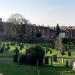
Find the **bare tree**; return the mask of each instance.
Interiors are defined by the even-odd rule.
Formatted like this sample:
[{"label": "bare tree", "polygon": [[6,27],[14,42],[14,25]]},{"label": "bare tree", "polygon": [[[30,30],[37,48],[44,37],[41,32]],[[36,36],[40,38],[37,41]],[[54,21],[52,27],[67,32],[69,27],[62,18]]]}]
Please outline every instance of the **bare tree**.
[{"label": "bare tree", "polygon": [[12,15],[8,18],[7,22],[9,23],[16,24],[28,24],[29,22],[30,21],[26,19],[20,14],[17,13]]}]

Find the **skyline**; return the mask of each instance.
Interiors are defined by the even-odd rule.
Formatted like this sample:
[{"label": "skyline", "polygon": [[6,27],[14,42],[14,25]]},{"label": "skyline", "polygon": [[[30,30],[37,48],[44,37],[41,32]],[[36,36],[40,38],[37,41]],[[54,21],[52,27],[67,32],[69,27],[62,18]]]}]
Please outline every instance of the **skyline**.
[{"label": "skyline", "polygon": [[69,25],[75,26],[75,20],[74,22],[75,16],[75,0],[0,0],[0,18],[2,18],[4,22],[5,21],[13,14],[18,13],[20,13],[21,14],[33,24],[37,24],[38,26],[38,24],[43,25],[43,24],[45,25],[54,26],[58,24],[61,25],[66,25],[64,26]]}]

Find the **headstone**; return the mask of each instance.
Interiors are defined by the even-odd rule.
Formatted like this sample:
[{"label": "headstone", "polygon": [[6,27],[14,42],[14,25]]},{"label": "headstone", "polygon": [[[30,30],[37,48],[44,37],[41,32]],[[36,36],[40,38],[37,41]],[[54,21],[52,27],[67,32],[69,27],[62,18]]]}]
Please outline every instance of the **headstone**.
[{"label": "headstone", "polygon": [[73,59],[68,59],[68,64],[69,68],[70,68],[75,71],[75,64],[74,66],[75,60]]},{"label": "headstone", "polygon": [[68,52],[68,56],[71,56],[71,52]]},{"label": "headstone", "polygon": [[52,54],[52,50],[50,50],[50,54]]},{"label": "headstone", "polygon": [[11,44],[7,43],[6,46],[9,46]]},{"label": "headstone", "polygon": [[6,51],[10,50],[10,44],[8,42],[6,45]]},{"label": "headstone", "polygon": [[72,70],[75,71],[75,61],[73,61],[73,65]]},{"label": "headstone", "polygon": [[15,44],[15,42],[11,42],[11,45],[14,46]]},{"label": "headstone", "polygon": [[21,51],[24,47],[24,44],[22,44],[24,43],[20,44],[20,49]]},{"label": "headstone", "polygon": [[61,50],[61,55],[65,55],[65,51],[63,50]]},{"label": "headstone", "polygon": [[53,61],[56,62],[57,62],[57,55],[53,55]]},{"label": "headstone", "polygon": [[45,64],[49,64],[49,57],[47,57],[49,56],[45,57]]},{"label": "headstone", "polygon": [[0,49],[0,53],[3,53],[4,51],[4,47],[1,47]]},{"label": "headstone", "polygon": [[3,47],[5,47],[5,43],[3,43]]},{"label": "headstone", "polygon": [[66,62],[66,67],[68,67],[68,59]]},{"label": "headstone", "polygon": [[66,47],[65,45],[65,50],[68,51],[67,45]]},{"label": "headstone", "polygon": [[14,55],[13,58],[13,62],[18,63],[18,55]]},{"label": "headstone", "polygon": [[10,46],[7,46],[5,49],[5,51],[9,51],[10,50]]},{"label": "headstone", "polygon": [[68,64],[70,68],[74,71],[75,71],[75,60],[73,59],[69,59],[69,60]]},{"label": "headstone", "polygon": [[16,46],[15,53],[17,55],[19,55],[19,50]]},{"label": "headstone", "polygon": [[52,45],[52,49],[54,49],[54,45]]}]

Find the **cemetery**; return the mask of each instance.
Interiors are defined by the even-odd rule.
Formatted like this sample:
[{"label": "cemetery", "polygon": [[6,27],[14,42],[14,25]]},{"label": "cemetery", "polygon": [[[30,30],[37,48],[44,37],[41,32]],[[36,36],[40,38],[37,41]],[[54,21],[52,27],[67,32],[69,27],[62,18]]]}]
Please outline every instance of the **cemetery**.
[{"label": "cemetery", "polygon": [[[27,74],[27,75],[31,74],[32,75],[37,75],[37,64],[34,65],[36,66],[29,65],[19,64],[19,61],[20,55],[23,55],[27,53],[25,52],[29,49],[31,49],[31,47],[41,46],[43,49],[45,53],[43,64],[44,65],[40,66],[39,65],[40,75],[57,75],[55,74],[62,75],[74,75],[75,71],[75,49],[74,44],[70,44],[70,45],[65,44],[65,46],[67,46],[68,50],[66,50],[66,48],[64,50],[64,51],[57,50],[56,48],[52,48],[52,44],[50,43],[31,43],[33,44],[27,43],[23,43],[11,42],[7,41],[3,41],[1,42],[0,43],[0,69],[1,73],[4,73],[2,74],[6,73],[8,75],[14,75],[12,74],[17,75],[15,74],[22,75],[20,74],[24,75]],[[2,58],[4,59],[1,59]]]},{"label": "cemetery", "polygon": [[[0,72],[4,75],[57,75],[55,74],[62,75],[74,75],[75,73],[75,43],[69,39],[68,39],[64,41],[65,35],[65,33],[61,32],[61,31],[58,24],[57,25],[55,31],[55,36],[53,37],[55,37],[52,41],[48,41],[46,40],[50,37],[46,38],[45,36],[43,40],[40,39],[40,37],[42,38],[40,33],[37,34],[37,38],[35,39],[39,39],[38,40],[34,42],[35,41],[27,42],[25,40],[25,25],[21,26],[23,28],[19,28],[22,30],[19,30],[16,37],[18,39],[14,40],[6,40],[2,38],[1,40],[0,38]],[[27,35],[29,35],[28,32]]]},{"label": "cemetery", "polygon": [[0,75],[75,75],[75,20],[75,0],[0,0]]}]

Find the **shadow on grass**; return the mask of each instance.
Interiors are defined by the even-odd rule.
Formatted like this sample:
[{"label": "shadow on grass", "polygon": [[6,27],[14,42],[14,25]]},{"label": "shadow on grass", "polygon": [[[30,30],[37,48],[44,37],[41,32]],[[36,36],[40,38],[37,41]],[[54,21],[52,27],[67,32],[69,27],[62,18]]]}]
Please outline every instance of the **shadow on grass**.
[{"label": "shadow on grass", "polygon": [[61,66],[52,66],[46,65],[41,67],[40,68],[40,75],[75,75],[75,72],[70,69],[69,67]]},{"label": "shadow on grass", "polygon": [[61,71],[62,69],[62,71],[66,70],[69,71],[70,70],[71,72],[71,68],[64,66],[55,66],[43,65],[45,66],[41,66],[40,69],[47,69],[52,70]]}]

